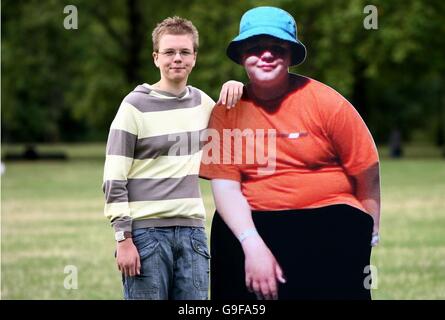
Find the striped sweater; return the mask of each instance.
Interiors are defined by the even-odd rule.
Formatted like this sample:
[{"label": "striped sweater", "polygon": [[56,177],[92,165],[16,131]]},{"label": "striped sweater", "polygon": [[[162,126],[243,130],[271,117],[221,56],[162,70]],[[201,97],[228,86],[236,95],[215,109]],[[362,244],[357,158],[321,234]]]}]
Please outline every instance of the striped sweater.
[{"label": "striped sweater", "polygon": [[205,210],[201,196],[198,178],[202,149],[199,136],[207,127],[209,118],[215,103],[210,97],[200,90],[190,86],[179,97],[165,92],[152,89],[150,85],[142,84],[124,98],[111,125],[107,143],[103,182],[103,189],[106,201],[104,211],[105,216],[110,220],[115,230],[131,231],[133,229],[155,226],[204,226]]}]

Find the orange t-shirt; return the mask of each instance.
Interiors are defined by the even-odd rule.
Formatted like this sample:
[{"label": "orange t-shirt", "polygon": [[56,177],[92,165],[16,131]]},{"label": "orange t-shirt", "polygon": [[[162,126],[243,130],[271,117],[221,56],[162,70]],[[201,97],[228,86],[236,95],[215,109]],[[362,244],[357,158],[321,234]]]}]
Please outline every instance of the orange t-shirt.
[{"label": "orange t-shirt", "polygon": [[208,179],[227,179],[241,182],[241,191],[253,210],[276,210],[313,208],[336,204],[347,204],[365,210],[354,194],[354,185],[352,177],[378,162],[378,154],[373,138],[359,114],[349,102],[333,89],[315,80],[297,75],[291,75],[291,90],[275,107],[269,108],[263,107],[255,100],[245,95],[234,109],[228,110],[222,106],[214,107],[209,124],[209,135],[212,137],[204,147],[200,171],[200,177]]}]

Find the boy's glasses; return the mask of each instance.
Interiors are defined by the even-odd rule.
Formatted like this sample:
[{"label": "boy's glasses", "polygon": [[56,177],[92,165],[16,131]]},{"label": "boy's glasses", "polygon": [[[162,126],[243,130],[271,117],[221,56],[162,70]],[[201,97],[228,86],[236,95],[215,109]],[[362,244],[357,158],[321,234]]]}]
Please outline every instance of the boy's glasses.
[{"label": "boy's glasses", "polygon": [[193,52],[189,50],[186,49],[180,50],[167,49],[167,50],[160,52],[158,52],[158,53],[168,57],[174,57],[179,53],[180,56],[184,58],[185,58],[189,57],[193,55]]}]

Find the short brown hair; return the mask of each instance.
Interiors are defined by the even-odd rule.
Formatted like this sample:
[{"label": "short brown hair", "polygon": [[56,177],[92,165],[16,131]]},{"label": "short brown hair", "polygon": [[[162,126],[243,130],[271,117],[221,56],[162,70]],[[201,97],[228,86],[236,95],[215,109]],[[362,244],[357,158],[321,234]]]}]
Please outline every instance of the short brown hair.
[{"label": "short brown hair", "polygon": [[161,37],[166,34],[179,35],[191,34],[193,41],[194,52],[197,52],[199,45],[199,36],[198,32],[196,28],[191,21],[177,16],[169,17],[157,24],[156,28],[152,31],[153,51],[156,52],[159,50],[159,41]]}]

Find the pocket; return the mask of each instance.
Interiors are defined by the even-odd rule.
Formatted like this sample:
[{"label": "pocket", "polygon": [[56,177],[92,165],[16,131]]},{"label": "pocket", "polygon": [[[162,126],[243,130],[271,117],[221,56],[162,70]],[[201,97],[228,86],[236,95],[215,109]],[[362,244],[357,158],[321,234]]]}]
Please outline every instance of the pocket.
[{"label": "pocket", "polygon": [[135,238],[139,236],[144,234],[150,230],[149,228],[140,228],[132,230],[132,234],[133,238]]},{"label": "pocket", "polygon": [[195,229],[191,236],[191,244],[193,251],[192,263],[193,281],[196,288],[203,291],[208,291],[209,285],[209,279],[210,267],[209,263],[210,257],[209,250],[207,244],[207,238],[205,232],[201,229]]},{"label": "pocket", "polygon": [[195,252],[204,257],[208,259],[210,259],[210,254],[206,243],[196,239],[192,238],[192,246]]},{"label": "pocket", "polygon": [[150,228],[148,229],[136,229],[133,233],[133,242],[137,249],[140,256],[141,261],[144,259],[149,257],[154,254],[157,250],[159,243],[155,235],[155,230]]},{"label": "pocket", "polygon": [[127,300],[159,300],[159,294],[160,290],[156,272],[155,271],[148,275],[143,275],[131,277],[123,277],[124,293],[124,298]]},{"label": "pocket", "polygon": [[160,278],[159,261],[159,256],[158,252],[160,244],[156,236],[155,228],[145,228],[143,229],[137,229],[133,231],[133,242],[137,249],[140,257],[141,269],[141,274],[131,277],[126,277],[124,282],[125,294],[126,299],[145,299],[143,300],[159,299]]}]

